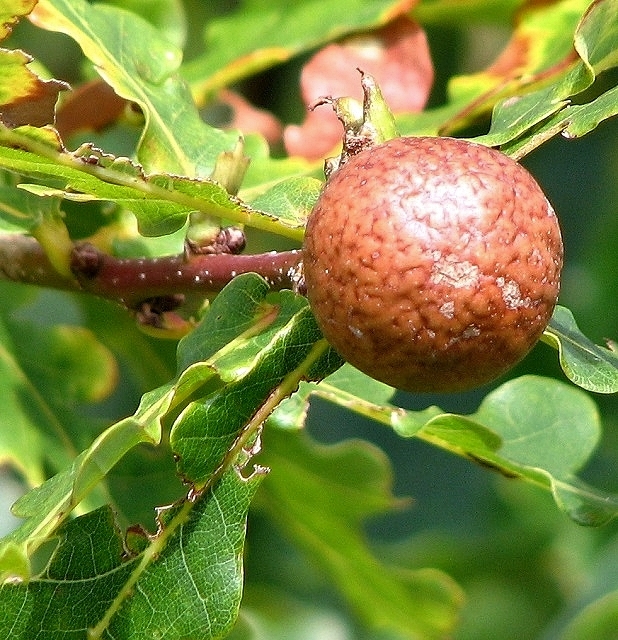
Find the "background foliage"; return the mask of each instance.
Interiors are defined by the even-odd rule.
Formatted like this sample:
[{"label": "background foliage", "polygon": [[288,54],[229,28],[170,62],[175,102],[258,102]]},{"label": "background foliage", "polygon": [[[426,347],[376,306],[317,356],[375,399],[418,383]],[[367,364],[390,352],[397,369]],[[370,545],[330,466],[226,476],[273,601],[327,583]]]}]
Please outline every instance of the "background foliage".
[{"label": "background foliage", "polygon": [[[618,12],[616,0],[558,0],[544,3],[357,0],[349,3],[257,1],[207,3],[175,0],[88,3],[83,0],[0,1],[2,22],[22,15],[0,53],[0,258],[35,237],[55,276],[48,288],[7,281],[29,279],[3,265],[0,318],[0,460],[6,469],[5,496],[13,485],[20,495],[0,546],[0,631],[4,638],[334,638],[614,638],[618,616],[617,437],[618,356],[609,338],[616,337],[616,189]],[[166,325],[155,338],[116,302],[76,292],[70,269],[74,242],[88,239],[106,254],[136,260],[182,253],[184,237],[212,233],[221,220],[246,226],[249,253],[299,247],[305,219],[323,180],[319,152],[292,146],[297,124],[306,147],[314,144],[311,121],[303,104],[319,97],[313,55],[339,43],[334,57],[355,68],[347,37],[404,22],[410,14],[418,78],[410,86],[400,66],[386,73],[426,108],[405,105],[395,111],[400,133],[474,137],[523,160],[545,188],[561,217],[567,254],[560,304],[542,343],[508,377],[482,390],[453,396],[409,396],[375,382],[339,361],[320,335],[305,300],[288,289],[275,291],[255,272],[239,275],[203,309],[189,309],[200,321],[182,340]],[[232,88],[278,117],[255,111],[228,89]],[[243,153],[251,160],[241,185],[235,184]],[[237,130],[228,128],[231,111],[245,138],[239,154]],[[270,129],[251,127],[264,116]],[[431,61],[436,79],[426,80]]]}]

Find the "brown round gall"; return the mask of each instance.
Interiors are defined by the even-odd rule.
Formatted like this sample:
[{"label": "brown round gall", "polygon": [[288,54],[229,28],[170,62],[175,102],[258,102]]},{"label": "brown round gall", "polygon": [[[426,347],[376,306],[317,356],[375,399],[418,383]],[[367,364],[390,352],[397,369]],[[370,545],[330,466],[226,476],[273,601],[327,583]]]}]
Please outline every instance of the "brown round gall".
[{"label": "brown round gall", "polygon": [[402,390],[421,392],[452,392],[473,388],[494,380],[521,360],[539,339],[549,321],[558,296],[563,255],[561,234],[555,213],[536,181],[523,167],[500,152],[478,144],[452,138],[404,137],[361,151],[330,176],[308,220],[303,251],[304,274],[309,302],[324,335],[343,358],[370,376]]}]

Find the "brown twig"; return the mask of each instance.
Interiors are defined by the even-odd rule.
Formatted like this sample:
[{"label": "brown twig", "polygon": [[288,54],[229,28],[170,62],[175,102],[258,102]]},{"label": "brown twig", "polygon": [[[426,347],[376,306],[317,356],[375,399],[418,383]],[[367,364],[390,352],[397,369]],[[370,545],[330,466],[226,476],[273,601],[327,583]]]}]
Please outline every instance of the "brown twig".
[{"label": "brown twig", "polygon": [[82,291],[117,302],[131,309],[137,309],[146,300],[201,293],[206,294],[219,291],[236,275],[249,272],[256,272],[265,278],[274,289],[295,288],[299,278],[300,252],[296,250],[291,251],[236,255],[228,253],[214,254],[188,254],[149,258],[118,258],[104,253],[89,243],[75,244],[71,258],[72,278],[64,277],[53,268],[42,248],[34,238],[22,235],[0,234],[0,279],[8,280],[68,291]]}]

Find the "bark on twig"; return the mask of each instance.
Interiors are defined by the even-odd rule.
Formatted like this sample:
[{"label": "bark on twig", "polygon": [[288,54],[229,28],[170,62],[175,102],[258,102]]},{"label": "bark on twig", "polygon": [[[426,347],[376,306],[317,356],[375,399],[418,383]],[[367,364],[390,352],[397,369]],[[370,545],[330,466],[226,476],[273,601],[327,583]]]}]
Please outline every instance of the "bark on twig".
[{"label": "bark on twig", "polygon": [[131,309],[137,309],[145,300],[200,293],[206,294],[219,291],[234,277],[242,273],[255,272],[264,277],[274,289],[295,288],[298,282],[301,253],[296,250],[291,251],[236,255],[227,253],[178,255],[150,258],[119,258],[103,253],[91,244],[75,244],[71,258],[72,278],[64,277],[53,268],[42,248],[33,237],[14,234],[0,234],[0,279],[69,291],[81,291],[115,301]]}]

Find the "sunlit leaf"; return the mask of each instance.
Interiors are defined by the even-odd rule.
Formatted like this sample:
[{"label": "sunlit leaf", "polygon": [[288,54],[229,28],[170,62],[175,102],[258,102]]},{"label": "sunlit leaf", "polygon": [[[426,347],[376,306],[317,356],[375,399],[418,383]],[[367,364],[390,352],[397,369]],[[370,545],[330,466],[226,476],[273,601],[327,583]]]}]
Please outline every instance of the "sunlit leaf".
[{"label": "sunlit leaf", "polygon": [[[263,476],[256,474],[245,480],[232,468],[219,483],[194,503],[185,502],[159,514],[161,529],[152,539],[145,539],[137,555],[128,555],[110,509],[105,507],[67,523],[58,533],[60,541],[45,571],[28,584],[6,584],[0,587],[0,629],[3,636],[25,640],[33,637],[60,638],[91,629],[91,638],[110,637],[129,639],[164,637],[171,640],[198,636],[205,639],[220,638],[235,622],[242,592],[242,551],[245,535],[245,521],[249,503]],[[86,590],[90,601],[89,606],[75,608]]]},{"label": "sunlit leaf", "polygon": [[35,552],[79,504],[83,500],[92,492],[124,454],[139,444],[152,441],[148,433],[137,420],[130,418],[113,425],[98,438],[89,449],[75,457],[70,465],[19,499],[13,507],[13,513],[25,522],[0,542],[0,557],[6,545],[18,545],[28,555]]},{"label": "sunlit leaf", "polygon": [[[578,524],[599,526],[618,515],[618,497],[577,479],[601,439],[599,412],[592,398],[570,382],[599,394],[618,391],[616,348],[598,346],[582,335],[569,311],[558,306],[543,339],[557,349],[569,383],[532,376],[513,379],[484,395],[473,414],[458,414],[467,398],[450,397],[451,413],[433,405],[417,412],[396,406],[394,390],[343,364],[322,338],[305,299],[289,291],[273,292],[258,274],[244,274],[208,303],[188,298],[182,309],[196,326],[179,344],[140,337],[125,309],[105,306],[88,294],[73,296],[3,284],[0,326],[0,460],[37,488],[21,498],[13,509],[23,522],[0,546],[0,637],[49,639],[75,637],[196,639],[307,640],[309,636],[370,639],[522,636],[511,620],[522,614],[539,627],[564,602],[564,611],[550,625],[570,638],[611,637],[615,626],[614,576],[569,571],[572,562],[587,566],[592,556],[611,569],[613,554],[548,508],[542,491],[528,503],[523,482],[551,493],[558,507]],[[334,3],[327,0],[245,0],[235,3],[192,3],[190,13],[180,0],[126,1],[40,0],[31,22],[14,36],[28,54],[31,35],[36,64],[18,51],[6,55],[4,91],[10,105],[0,130],[0,227],[8,244],[15,236],[42,243],[41,223],[47,223],[48,247],[58,246],[59,263],[70,254],[60,236],[62,227],[70,243],[84,239],[123,258],[181,253],[187,216],[194,211],[268,233],[248,233],[248,241],[268,242],[269,232],[299,243],[307,216],[324,181],[320,162],[274,156],[261,135],[244,135],[244,153],[252,160],[236,198],[208,178],[221,152],[235,148],[239,134],[208,127],[199,111],[221,88],[285,60],[292,63],[234,89],[248,89],[256,103],[273,105],[282,119],[303,120],[294,78],[305,57],[347,37],[362,38],[404,13],[428,31],[441,76],[431,109],[397,118],[401,133],[447,134],[478,131],[493,108],[491,131],[478,139],[518,159],[557,134],[578,138],[618,112],[613,70],[618,64],[618,11],[614,0],[521,1],[441,0]],[[494,517],[481,522],[494,546],[478,568],[477,535],[466,540],[465,524],[452,522],[455,533],[411,530],[411,537],[375,554],[364,533],[368,519],[387,515],[405,503],[393,496],[389,462],[377,447],[359,440],[326,447],[313,442],[303,430],[315,402],[325,411],[343,410],[376,423],[376,439],[419,438],[419,471],[428,444],[503,475]],[[51,125],[58,84],[45,84],[42,65],[59,68],[54,36],[36,27],[66,34],[82,48],[68,69],[77,84],[99,71],[116,103],[98,125],[98,100],[85,104],[72,132],[94,126],[90,140],[109,140],[129,158],[114,157],[88,143],[73,153]],[[250,503],[256,503],[256,558],[250,555],[250,595],[235,626],[242,592],[245,522]],[[451,79],[444,98],[445,75],[485,57],[483,37],[509,36],[508,44],[490,67]],[[469,621],[495,605],[507,632],[473,634]],[[32,0],[5,0],[0,26],[34,7]],[[535,546],[540,562],[524,576],[510,560]],[[432,565],[453,572],[471,594],[460,631],[455,627],[463,595],[453,580]],[[609,443],[595,459],[597,479],[613,464]],[[260,462],[273,468],[267,479],[247,467],[262,445]],[[524,521],[528,546],[521,544],[517,519]],[[264,531],[283,544],[276,550]]]},{"label": "sunlit leaf", "polygon": [[36,3],[37,0],[5,0],[0,7],[0,39],[4,38],[10,33],[12,28],[17,22],[19,18],[28,14],[32,9]]},{"label": "sunlit leaf", "polygon": [[[178,459],[179,472],[189,481],[199,485],[215,472],[246,426],[256,429],[282,400],[296,390],[301,379],[322,378],[340,364],[338,358],[328,357],[329,347],[322,337],[305,300],[285,290],[266,304],[264,282],[252,273],[238,278],[230,287],[242,294],[233,298],[230,292],[228,304],[238,304],[244,299],[248,302],[244,316],[256,314],[254,325],[248,331],[238,332],[243,323],[243,315],[219,312],[224,303],[216,300],[202,331],[188,342],[181,343],[178,356],[185,359],[187,350],[194,355],[200,334],[203,341],[199,350],[210,349],[211,339],[216,344],[224,334],[234,331],[236,337],[206,362],[220,379],[230,383],[224,386],[215,382],[205,388],[202,397],[188,404],[175,421],[170,436],[170,443]],[[182,386],[203,367],[198,363],[181,375],[177,386]],[[240,291],[241,281],[246,289]]]},{"label": "sunlit leaf", "polygon": [[93,5],[83,0],[40,0],[30,18],[37,26],[65,33],[78,42],[87,56],[104,79],[122,97],[137,103],[144,113],[146,121],[138,152],[138,158],[148,172],[171,172],[190,177],[210,175],[218,153],[232,149],[239,137],[233,133],[225,133],[207,126],[201,119],[188,88],[178,74],[182,53],[148,22],[131,12],[101,3]]},{"label": "sunlit leaf", "polygon": [[569,379],[576,384],[590,391],[601,393],[618,393],[618,354],[610,349],[596,345],[580,331],[571,312],[565,307],[557,306],[544,336],[544,340],[559,350],[560,362],[563,370]]},{"label": "sunlit leaf", "polygon": [[[221,185],[206,179],[193,179],[165,174],[144,175],[140,166],[130,162],[127,158],[119,158],[81,149],[75,154],[61,152],[36,145],[37,153],[0,146],[0,166],[15,172],[35,178],[47,178],[54,186],[48,187],[21,185],[31,193],[76,200],[110,200],[132,211],[137,218],[140,230],[145,235],[155,236],[173,233],[184,225],[190,212],[196,210],[244,224],[298,238],[303,235],[297,219],[292,218],[292,225],[286,224],[286,220],[279,221],[275,216],[251,209],[248,205],[229,195]],[[4,131],[5,140],[13,140],[15,136]],[[91,155],[95,164],[90,164]],[[26,147],[30,141],[24,140]]]},{"label": "sunlit leaf", "polygon": [[[230,466],[239,453],[232,445],[247,427],[248,436],[255,436],[259,427],[278,403],[294,391],[302,379],[316,379],[324,376],[340,365],[339,359],[332,356],[313,319],[305,299],[288,291],[283,293],[279,306],[265,301],[268,288],[264,280],[255,274],[246,274],[235,279],[224,289],[205,315],[202,327],[180,344],[178,354],[180,369],[176,379],[144,394],[134,415],[117,422],[101,433],[88,448],[75,458],[69,466],[18,500],[14,508],[15,514],[27,520],[5,539],[34,551],[93,490],[128,452],[141,443],[159,444],[164,420],[169,413],[176,412],[176,422],[171,435],[172,445],[179,457],[179,471],[189,481],[202,487],[215,475]],[[241,311],[243,301],[251,301],[246,312],[237,314],[223,313],[233,307]],[[220,417],[232,411],[229,421]],[[249,422],[255,413],[257,420]]]},{"label": "sunlit leaf", "polygon": [[314,205],[323,184],[320,180],[309,177],[300,177],[289,179],[278,183],[250,203],[257,210],[267,211],[276,216],[279,220],[284,221],[291,226],[304,226],[307,218]]},{"label": "sunlit leaf", "polygon": [[39,77],[27,67],[32,58],[21,50],[0,50],[0,119],[6,126],[15,127],[24,125],[43,126],[54,122],[54,116],[55,106],[59,93],[70,88],[66,83],[56,80],[44,80]]},{"label": "sunlit leaf", "polygon": [[[504,151],[519,158],[563,130],[571,121],[571,115],[577,120],[592,119],[588,113],[569,110],[569,98],[588,88],[602,68],[612,65],[611,43],[615,41],[616,19],[611,1],[598,0],[587,13],[588,0],[560,0],[550,3],[526,3],[517,14],[517,22],[510,41],[495,61],[486,69],[477,73],[452,77],[448,87],[449,92],[447,104],[436,109],[398,118],[398,125],[403,134],[447,134],[458,131],[487,111],[494,109],[490,132],[475,139],[490,146],[503,145]],[[432,19],[449,11],[455,15],[460,12],[474,16],[479,9],[476,3],[431,2],[419,7],[418,14]],[[610,116],[614,108],[606,103],[610,101],[609,95],[601,109],[595,108],[598,117],[603,112]],[[496,3],[496,12],[506,11],[508,6]],[[584,127],[574,124],[573,135]],[[573,54],[574,45],[581,59]]]},{"label": "sunlit leaf", "polygon": [[[283,3],[276,0],[245,0],[234,7],[233,11],[208,23],[205,35],[207,48],[205,54],[184,65],[183,73],[198,96],[203,96],[244,77],[287,60],[303,51],[314,48],[325,42],[349,33],[383,24],[405,9],[406,4],[391,0],[380,0],[369,3],[357,0],[343,4],[320,0],[305,1],[299,0]],[[251,32],[251,39],[245,36]]]},{"label": "sunlit leaf", "polygon": [[490,132],[477,140],[492,146],[499,144],[506,145],[503,149],[507,153],[521,157],[550,137],[562,131],[569,137],[581,136],[595,128],[601,120],[615,115],[618,111],[618,99],[615,92],[610,90],[587,104],[569,105],[569,98],[582,92],[593,84],[597,75],[618,64],[615,42],[618,37],[618,15],[615,4],[610,0],[596,0],[580,19],[573,34],[573,42],[580,59],[571,62],[555,80],[537,91],[500,102],[494,110]]}]

